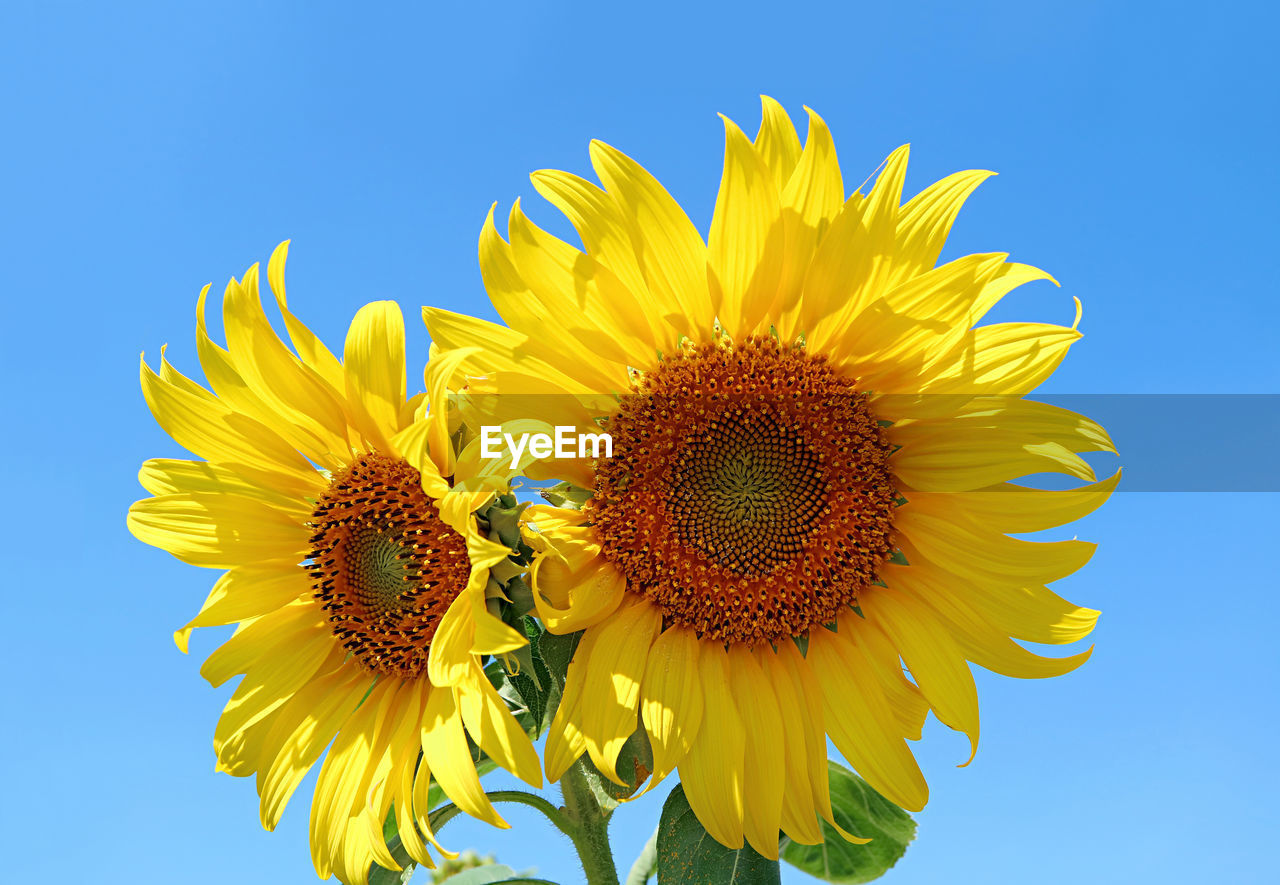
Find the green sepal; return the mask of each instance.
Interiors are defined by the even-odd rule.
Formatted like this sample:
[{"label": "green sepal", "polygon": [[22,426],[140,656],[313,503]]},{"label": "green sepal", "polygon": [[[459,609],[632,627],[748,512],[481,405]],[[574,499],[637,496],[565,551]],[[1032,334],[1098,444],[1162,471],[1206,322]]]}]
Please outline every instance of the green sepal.
[{"label": "green sepal", "polygon": [[801,635],[793,637],[794,642],[803,657],[807,658],[810,639],[809,633],[807,632]]},{"label": "green sepal", "polygon": [[532,589],[522,576],[516,576],[506,583],[505,590],[513,612],[518,617],[524,617],[532,615],[536,609]]},{"label": "green sepal", "polygon": [[652,750],[643,727],[637,727],[620,749],[616,762],[615,771],[625,784],[618,784],[599,771],[586,754],[582,759],[583,772],[594,798],[606,815],[635,794],[651,773],[653,768]]},{"label": "green sepal", "polygon": [[495,538],[514,551],[519,549],[521,543],[520,526],[520,515],[529,503],[519,501],[509,493],[495,497],[485,509],[477,515],[483,521],[487,536],[491,539]]},{"label": "green sepal", "polygon": [[557,507],[578,510],[591,498],[593,493],[589,490],[577,486],[564,480],[549,489],[542,490],[541,496],[554,506]]}]

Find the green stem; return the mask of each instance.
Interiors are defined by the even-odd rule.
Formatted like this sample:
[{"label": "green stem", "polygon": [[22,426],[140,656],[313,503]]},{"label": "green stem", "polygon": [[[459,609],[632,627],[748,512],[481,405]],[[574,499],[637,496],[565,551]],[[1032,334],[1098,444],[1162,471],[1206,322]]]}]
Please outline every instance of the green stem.
[{"label": "green stem", "polygon": [[542,796],[522,791],[488,791],[487,796],[494,802],[504,802],[524,804],[541,812],[558,829],[572,840],[575,834],[575,828],[573,822],[567,818],[563,811]]},{"label": "green stem", "polygon": [[564,811],[574,824],[578,835],[570,835],[578,852],[588,885],[620,885],[608,837],[608,816],[595,797],[584,771],[584,759],[578,759],[561,778],[560,784],[564,800]]},{"label": "green stem", "polygon": [[[517,790],[488,791],[486,795],[491,802],[501,802],[523,804],[540,811],[558,829],[576,843],[577,828],[564,812],[540,795]],[[433,810],[430,814],[429,821],[433,831],[437,831],[462,811],[456,805],[449,803]]]}]

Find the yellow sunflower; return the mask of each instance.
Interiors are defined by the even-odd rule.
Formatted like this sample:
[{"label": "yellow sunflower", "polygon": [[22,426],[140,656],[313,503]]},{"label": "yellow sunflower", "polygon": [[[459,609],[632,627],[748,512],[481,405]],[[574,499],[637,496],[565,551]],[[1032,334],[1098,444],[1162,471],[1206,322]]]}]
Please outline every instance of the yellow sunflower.
[{"label": "yellow sunflower", "polygon": [[[820,817],[832,823],[826,760],[827,738],[880,793],[906,809],[926,804],[927,785],[905,740],[918,740],[927,710],[978,743],[978,701],[968,661],[1017,678],[1069,672],[1089,656],[1041,657],[1010,639],[1066,644],[1090,633],[1098,613],[1061,599],[1044,585],[1080,569],[1094,548],[1081,540],[1035,543],[1008,536],[1063,524],[1097,508],[1119,479],[1098,482],[1079,452],[1113,449],[1105,431],[1085,417],[1021,398],[1051,374],[1080,333],[1073,327],[1028,323],[975,325],[1011,288],[1049,275],[999,254],[971,255],[934,267],[965,197],[991,173],[970,170],[949,176],[902,203],[907,146],[890,154],[870,191],[847,194],[829,129],[812,110],[804,148],[784,110],[768,97],[754,143],[727,118],[724,171],[706,243],[672,196],[633,159],[596,141],[589,153],[602,187],[558,170],[533,173],[533,185],[576,227],[585,253],[539,229],[514,205],[505,242],[489,217],[480,238],[480,260],[487,291],[509,329],[435,309],[424,316],[441,349],[478,348],[459,363],[489,421],[515,421],[537,400],[546,423],[610,431],[612,458],[550,460],[536,466],[591,493],[583,509],[531,508],[529,522],[545,552],[533,565],[534,601],[551,632],[584,631],[545,750],[546,774],[556,781],[583,751],[611,778],[622,743],[641,726],[653,748],[653,784],[677,768],[692,809],[717,841],[777,858],[779,829],[799,843],[821,842]],[[1069,491],[1038,491],[1007,482],[1043,470],[1064,472],[1091,484]]]},{"label": "yellow sunflower", "polygon": [[310,849],[317,875],[364,884],[371,862],[399,870],[383,836],[383,822],[394,813],[405,852],[418,863],[433,865],[423,840],[441,850],[427,823],[427,791],[433,779],[460,808],[495,825],[506,826],[481,789],[467,736],[494,760],[534,786],[542,785],[537,751],[482,672],[481,655],[509,653],[527,641],[485,609],[489,570],[512,552],[480,533],[475,514],[490,494],[451,491],[456,461],[448,420],[447,361],[428,365],[425,393],[406,399],[404,325],[395,302],[371,303],[356,313],[341,362],[288,310],[283,283],[287,241],[273,253],[267,274],[296,355],[276,335],[260,304],[257,265],[227,287],[223,302],[226,349],[209,339],[204,322],[205,287],[198,304],[198,354],[212,392],[181,374],[162,355],[159,375],[142,361],[141,387],[155,419],[177,442],[204,460],[148,460],[139,481],[152,496],[132,505],[127,522],[134,535],[192,565],[223,570],[199,614],[174,636],[184,653],[192,628],[237,623],[236,633],[207,659],[201,672],[215,687],[243,673],[213,736],[219,769],[240,777],[256,773],[263,826],[273,829],[303,776],[326,751],[311,806]]}]

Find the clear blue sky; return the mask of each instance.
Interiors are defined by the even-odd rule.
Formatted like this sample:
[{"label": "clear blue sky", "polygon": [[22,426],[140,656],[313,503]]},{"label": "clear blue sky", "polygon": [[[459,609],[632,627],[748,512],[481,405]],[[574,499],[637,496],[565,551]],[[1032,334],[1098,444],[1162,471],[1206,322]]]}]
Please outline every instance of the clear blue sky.
[{"label": "clear blue sky", "polygon": [[[526,174],[547,166],[588,174],[587,140],[602,137],[647,163],[706,230],[723,150],[719,110],[754,132],[760,92],[772,93],[796,115],[809,103],[829,121],[851,183],[902,141],[913,142],[910,191],[958,168],[997,169],[960,218],[949,254],[1001,250],[1054,272],[1064,291],[1035,285],[1010,300],[1007,315],[1070,322],[1072,294],[1083,299],[1085,336],[1051,384],[1056,393],[1280,393],[1276,356],[1277,83],[1272,43],[1279,21],[1268,3],[726,4],[486,4],[474,9],[313,3],[6,4],[0,15],[0,247],[5,257],[2,334],[7,434],[4,579],[3,875],[15,883],[49,876],[105,883],[308,882],[306,784],[275,835],[259,829],[253,783],[213,773],[212,728],[229,688],[211,690],[196,671],[220,636],[198,635],[184,658],[169,637],[195,610],[214,577],[133,541],[123,523],[142,459],[179,453],[152,422],[137,387],[137,356],[166,342],[179,367],[194,370],[194,298],[291,238],[290,304],[330,342],[340,342],[352,313],[368,299],[396,298],[411,321],[413,361],[426,357],[421,303],[491,315],[476,268],[475,241],[490,201],[534,196]],[[1092,661],[1056,682],[1018,682],[979,671],[984,736],[976,762],[963,770],[964,740],[933,723],[918,751],[934,794],[915,845],[886,883],[1247,883],[1273,881],[1277,786],[1277,495],[1125,491],[1072,531],[1102,543],[1093,563],[1058,589],[1104,612]],[[1171,456],[1198,473],[1275,457],[1248,423],[1195,399],[1169,439],[1131,427],[1116,434],[1129,469]],[[569,846],[531,813],[511,809],[512,832],[451,823],[447,844],[493,850],[503,862],[572,884],[577,878]],[[619,852],[630,860],[657,818],[656,798],[619,813]],[[531,199],[533,216],[550,225],[554,211]]]}]

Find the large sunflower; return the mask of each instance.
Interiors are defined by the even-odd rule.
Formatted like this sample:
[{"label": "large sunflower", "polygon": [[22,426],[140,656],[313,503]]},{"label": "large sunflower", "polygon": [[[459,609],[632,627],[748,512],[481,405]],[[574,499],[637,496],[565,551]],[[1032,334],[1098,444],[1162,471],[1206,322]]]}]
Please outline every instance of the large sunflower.
[{"label": "large sunflower", "polygon": [[[801,844],[823,841],[819,817],[834,824],[828,791],[826,739],[883,795],[908,810],[924,806],[928,788],[905,739],[918,739],[927,710],[978,745],[978,701],[968,661],[1014,677],[1065,674],[1088,657],[1041,658],[1010,639],[1065,644],[1089,634],[1099,613],[1064,601],[1044,586],[1082,567],[1094,546],[1077,540],[1038,544],[1008,536],[1070,522],[1100,505],[1119,478],[1098,482],[1078,452],[1113,449],[1105,432],[1088,418],[1021,398],[1051,374],[1079,334],[1075,327],[1026,323],[975,325],[1011,288],[1049,275],[999,254],[971,255],[934,267],[961,203],[990,172],[957,172],[902,204],[907,146],[888,156],[872,189],[847,196],[829,130],[813,111],[804,148],[784,110],[768,98],[755,142],[727,119],[724,169],[707,243],[670,195],[634,159],[595,141],[589,155],[602,187],[558,170],[536,172],[533,186],[568,217],[584,243],[584,253],[536,227],[515,204],[504,241],[489,215],[480,238],[480,261],[486,288],[509,329],[435,309],[425,311],[432,338],[442,349],[479,348],[460,361],[482,420],[512,422],[539,407],[546,423],[610,431],[613,458],[549,460],[530,474],[563,478],[591,492],[583,509],[530,508],[530,522],[545,552],[533,565],[534,601],[551,632],[584,631],[544,753],[547,776],[557,780],[583,751],[612,778],[621,744],[642,724],[654,753],[653,783],[677,768],[691,807],[715,839],[777,858],[779,829]],[[1063,472],[1092,484],[1070,491],[1034,491],[1007,481],[1044,470]]]},{"label": "large sunflower", "polygon": [[456,462],[448,421],[447,364],[429,364],[425,392],[407,400],[403,319],[394,302],[369,303],[353,318],[341,362],[287,308],[284,285],[286,242],[273,255],[267,273],[297,356],[278,338],[262,310],[256,265],[224,293],[225,349],[210,340],[204,324],[205,287],[198,305],[198,353],[212,393],[178,372],[162,356],[159,375],[141,363],[143,394],[160,426],[203,461],[156,459],[144,463],[139,480],[152,496],[133,504],[127,521],[134,535],[192,565],[224,570],[198,615],[174,636],[183,652],[194,627],[238,623],[236,633],[207,659],[201,673],[215,686],[244,674],[216,727],[214,743],[219,769],[240,777],[256,773],[263,826],[272,830],[301,779],[332,742],[321,768],[311,807],[311,852],[317,874],[364,884],[371,863],[399,869],[383,837],[383,822],[394,813],[404,848],[417,862],[432,865],[424,839],[441,851],[427,823],[427,794],[433,779],[460,808],[495,825],[507,826],[482,792],[466,735],[494,760],[534,786],[542,785],[537,752],[481,670],[481,655],[512,652],[526,640],[485,610],[489,570],[512,552],[480,534],[475,515],[489,494],[451,491]]}]

